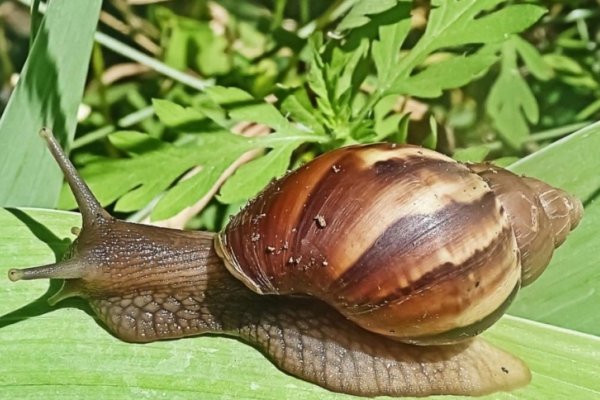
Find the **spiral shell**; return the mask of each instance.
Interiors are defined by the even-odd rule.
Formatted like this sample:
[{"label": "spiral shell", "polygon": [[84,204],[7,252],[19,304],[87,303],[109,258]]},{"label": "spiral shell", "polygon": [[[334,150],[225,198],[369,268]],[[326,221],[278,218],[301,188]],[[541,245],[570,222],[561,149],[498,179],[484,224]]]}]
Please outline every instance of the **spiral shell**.
[{"label": "spiral shell", "polygon": [[479,174],[490,186],[505,209],[511,221],[521,253],[522,273],[522,285],[528,285],[539,277],[549,263],[555,248],[559,247],[565,240],[569,232],[577,226],[583,214],[583,208],[580,201],[562,190],[553,187],[537,179],[526,177],[519,177],[508,171],[490,164],[475,164],[468,166],[471,170]]},{"label": "spiral shell", "polygon": [[418,147],[377,144],[342,148],[325,154],[284,177],[273,182],[232,219],[226,228],[217,238],[217,247],[231,272],[257,293],[309,295],[318,297],[364,328],[402,341],[421,344],[454,342],[479,333],[500,317],[520,286],[521,272],[521,254],[511,221],[498,196],[488,183],[485,166],[466,166],[436,152]]}]

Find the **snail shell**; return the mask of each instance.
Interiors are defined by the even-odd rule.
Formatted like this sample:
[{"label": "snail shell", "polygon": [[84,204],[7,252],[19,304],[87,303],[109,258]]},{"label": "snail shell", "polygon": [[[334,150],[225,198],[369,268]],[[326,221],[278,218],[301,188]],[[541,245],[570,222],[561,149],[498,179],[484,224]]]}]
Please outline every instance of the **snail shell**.
[{"label": "snail shell", "polygon": [[230,271],[253,291],[263,294],[291,294],[316,296],[365,329],[402,341],[417,344],[450,343],[478,334],[501,316],[518,290],[522,279],[528,284],[544,270],[554,249],[581,218],[581,204],[564,192],[532,179],[524,179],[505,170],[484,164],[464,165],[436,152],[418,147],[377,144],[347,147],[327,153],[270,185],[233,218],[217,239],[217,248]]}]

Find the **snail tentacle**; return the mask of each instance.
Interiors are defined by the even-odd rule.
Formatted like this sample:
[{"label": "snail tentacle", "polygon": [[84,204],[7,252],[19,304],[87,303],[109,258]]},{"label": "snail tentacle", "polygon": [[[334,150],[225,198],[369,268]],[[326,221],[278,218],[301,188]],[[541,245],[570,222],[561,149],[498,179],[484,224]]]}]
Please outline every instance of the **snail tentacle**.
[{"label": "snail tentacle", "polygon": [[84,229],[94,223],[106,219],[113,219],[102,207],[85,182],[81,177],[56,139],[52,132],[47,128],[40,129],[40,136],[45,140],[50,151],[57,163],[60,167],[74,195],[82,217]]}]

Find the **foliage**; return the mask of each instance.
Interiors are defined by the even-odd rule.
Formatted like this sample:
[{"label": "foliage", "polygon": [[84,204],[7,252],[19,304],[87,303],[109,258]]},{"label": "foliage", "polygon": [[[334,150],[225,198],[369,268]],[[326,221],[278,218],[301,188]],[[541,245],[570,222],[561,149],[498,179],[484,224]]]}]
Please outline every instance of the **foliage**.
[{"label": "foliage", "polygon": [[[570,398],[592,398],[600,392],[593,379],[599,348],[593,307],[600,292],[595,256],[598,218],[598,126],[584,127],[600,117],[600,13],[592,0],[514,2],[506,0],[351,0],[321,1],[251,0],[136,2],[105,0],[98,29],[94,34],[101,1],[51,0],[45,16],[16,6],[11,13],[0,5],[0,63],[3,88],[0,98],[0,206],[55,206],[61,178],[36,135],[42,125],[51,125],[72,153],[72,158],[98,198],[111,212],[134,221],[161,221],[172,226],[219,230],[230,215],[274,178],[330,149],[345,145],[384,141],[418,144],[437,149],[463,161],[490,160],[538,176],[576,193],[586,202],[584,224],[569,240],[540,282],[524,292],[511,311],[526,320],[505,319],[488,337],[524,356],[534,368],[534,384],[520,393],[525,398],[541,398],[575,388]],[[230,390],[245,398],[254,388],[247,382],[260,382],[256,397],[338,397],[284,375],[273,368],[261,379],[251,371],[269,363],[239,343],[234,353],[226,340],[190,344],[175,342],[134,348],[141,361],[130,359],[130,345],[121,345],[92,324],[86,326],[81,360],[102,357],[108,371],[118,368],[118,360],[140,368],[121,379],[110,374],[105,396],[125,396],[123,387],[152,396],[186,397],[185,391]],[[0,269],[51,261],[64,247],[63,238],[76,217],[61,222],[52,211],[1,211]],[[19,295],[0,311],[0,333],[11,355],[27,369],[32,356],[19,342],[24,318],[49,310],[38,305],[12,312],[35,296],[40,286],[16,286],[0,282],[1,287]],[[213,361],[217,366],[204,384],[178,379],[179,369],[158,359],[186,347],[208,362],[197,365],[204,372]],[[70,327],[81,323],[81,315],[60,310],[41,323],[42,329],[57,330],[69,341],[77,341]],[[47,341],[38,349],[45,355],[35,370],[36,382],[61,383],[46,373],[57,353],[55,341]],[[229,361],[239,353],[252,362],[239,370],[246,379],[235,386],[228,379]],[[57,205],[65,210],[75,207],[69,191],[64,185]],[[8,368],[1,376],[12,376],[7,387],[17,397],[20,379]],[[557,342],[571,350],[546,356],[545,347]],[[531,347],[515,342],[515,335],[530,339]],[[22,20],[31,21],[31,34],[23,33]],[[18,85],[11,84],[12,71],[21,71]],[[553,144],[555,139],[583,128],[578,134]],[[112,350],[105,352],[91,345],[97,340]],[[570,362],[567,373],[557,374],[566,358]],[[534,324],[535,319],[568,329]],[[80,393],[74,385],[60,395]],[[96,376],[87,383],[101,390]],[[154,373],[168,376],[159,385]],[[42,242],[50,243],[56,251],[50,253]],[[69,321],[61,331],[59,316]],[[301,395],[290,391],[290,385],[299,388]],[[197,371],[186,364],[181,371]],[[578,377],[577,369],[591,371]],[[273,393],[261,385],[277,387]],[[30,52],[21,50],[31,41]],[[35,333],[25,337],[38,341]]]}]

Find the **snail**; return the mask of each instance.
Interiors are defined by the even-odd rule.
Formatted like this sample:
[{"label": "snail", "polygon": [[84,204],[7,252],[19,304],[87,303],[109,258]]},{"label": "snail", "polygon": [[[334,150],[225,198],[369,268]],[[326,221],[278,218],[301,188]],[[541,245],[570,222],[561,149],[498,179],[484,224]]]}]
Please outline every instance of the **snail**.
[{"label": "snail", "polygon": [[334,391],[358,395],[424,396],[434,394],[479,395],[523,386],[530,381],[530,372],[524,362],[476,337],[502,315],[520,287],[531,283],[542,273],[554,251],[578,223],[584,211],[579,200],[536,179],[523,177],[489,164],[462,164],[434,151],[412,145],[378,144],[348,146],[328,152],[274,181],[236,215],[220,233],[177,230],[125,222],[111,217],[95,198],[49,130],[41,132],[73,192],[82,215],[82,226],[64,259],[55,264],[8,271],[10,280],[50,278],[64,280],[61,290],[48,300],[52,305],[73,295],[85,298],[99,318],[116,337],[129,342],[145,342],[214,333],[237,337],[263,351],[281,370]]}]

